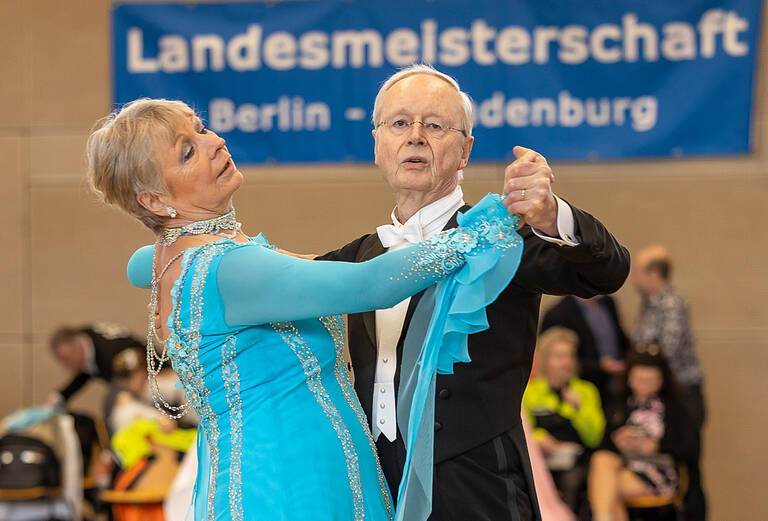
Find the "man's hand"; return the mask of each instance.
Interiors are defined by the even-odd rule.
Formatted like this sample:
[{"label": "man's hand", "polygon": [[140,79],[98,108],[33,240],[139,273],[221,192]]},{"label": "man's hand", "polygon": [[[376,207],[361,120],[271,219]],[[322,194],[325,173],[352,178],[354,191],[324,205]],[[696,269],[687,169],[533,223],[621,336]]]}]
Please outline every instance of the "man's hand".
[{"label": "man's hand", "polygon": [[517,159],[505,168],[505,179],[503,192],[506,197],[503,202],[511,215],[520,214],[521,222],[525,222],[540,232],[552,237],[558,237],[557,218],[557,212],[558,206],[551,189],[551,184],[554,180],[554,176],[545,158],[533,150],[518,145],[512,150]]},{"label": "man's hand", "polygon": [[620,374],[624,372],[626,367],[625,362],[621,360],[617,360],[611,357],[607,356],[600,357],[600,366],[603,371],[612,374]]}]

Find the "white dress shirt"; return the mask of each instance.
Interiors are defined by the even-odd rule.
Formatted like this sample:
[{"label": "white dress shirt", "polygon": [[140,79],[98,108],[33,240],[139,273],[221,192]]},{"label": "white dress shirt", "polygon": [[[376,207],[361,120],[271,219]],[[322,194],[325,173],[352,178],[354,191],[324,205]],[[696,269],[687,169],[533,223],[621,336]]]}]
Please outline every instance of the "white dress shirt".
[{"label": "white dress shirt", "polygon": [[[382,432],[388,440],[393,441],[397,439],[396,406],[394,380],[397,364],[397,347],[410,301],[410,297],[390,308],[375,311],[377,351],[377,360],[374,383],[372,407],[372,434],[376,441]],[[384,247],[391,251],[400,249],[427,239],[434,234],[444,229],[451,217],[465,204],[461,187],[457,186],[453,192],[419,210],[405,223],[399,223],[394,209],[391,215],[393,225],[383,225],[377,228],[377,232]],[[555,196],[558,204],[558,213],[557,224],[560,237],[556,238],[547,236],[533,229],[534,233],[544,240],[563,246],[574,246],[578,245],[574,232],[575,228],[573,214],[569,205]]]}]

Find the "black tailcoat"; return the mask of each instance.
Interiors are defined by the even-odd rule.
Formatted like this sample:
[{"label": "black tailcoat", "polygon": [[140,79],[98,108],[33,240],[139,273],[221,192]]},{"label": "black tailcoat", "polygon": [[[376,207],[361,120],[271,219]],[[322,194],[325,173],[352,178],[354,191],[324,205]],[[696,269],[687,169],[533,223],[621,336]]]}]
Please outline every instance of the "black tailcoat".
[{"label": "black tailcoat", "polygon": [[126,349],[137,348],[143,351],[146,347],[144,342],[126,334],[120,334],[114,335],[105,333],[91,327],[85,327],[79,331],[87,335],[93,343],[94,355],[94,360],[97,372],[93,374],[82,372],[78,374],[65,386],[59,392],[65,402],[85,386],[91,378],[97,378],[109,382],[113,379],[113,363],[118,354]]},{"label": "black tailcoat", "polygon": [[[527,225],[518,230],[525,242],[522,261],[512,282],[487,309],[489,328],[468,338],[471,362],[457,364],[452,375],[438,375],[436,384],[435,431],[435,487],[432,520],[455,519],[540,519],[520,413],[522,395],[530,374],[536,340],[541,293],[561,295],[572,294],[587,297],[616,291],[624,282],[628,274],[630,262],[629,254],[596,218],[572,206],[579,245],[574,247],[561,246],[539,239]],[[370,421],[377,354],[375,311],[348,316],[349,344],[357,394]],[[317,259],[353,262],[365,261],[386,252],[376,233],[367,235]],[[377,443],[383,467],[394,496],[401,476],[404,450],[400,435],[391,448],[382,434]],[[491,478],[501,478],[498,491],[488,492],[497,484],[483,483],[485,470],[476,473],[472,468],[485,456],[491,460]],[[411,299],[398,346],[398,361],[402,359],[403,340],[421,293]],[[533,512],[520,513],[514,497],[517,491],[517,504],[526,492],[532,497]],[[488,450],[470,461],[465,455],[484,448]],[[455,214],[445,228],[457,227]],[[399,384],[399,366],[395,379],[395,389]],[[459,210],[465,212],[471,207],[465,206]]]}]

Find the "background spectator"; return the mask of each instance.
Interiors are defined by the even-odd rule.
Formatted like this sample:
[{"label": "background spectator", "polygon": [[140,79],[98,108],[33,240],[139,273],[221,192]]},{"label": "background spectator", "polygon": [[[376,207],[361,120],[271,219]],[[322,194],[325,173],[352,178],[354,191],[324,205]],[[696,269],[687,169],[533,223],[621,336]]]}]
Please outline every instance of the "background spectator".
[{"label": "background spectator", "polygon": [[63,388],[49,397],[49,404],[53,405],[59,403],[66,402],[75,394],[92,378],[98,378],[111,383],[113,378],[113,365],[115,357],[122,351],[129,348],[145,349],[145,343],[135,338],[124,328],[118,325],[101,323],[94,324],[78,328],[63,326],[56,330],[51,337],[49,345],[52,353],[61,366],[73,374],[73,379]]},{"label": "background spectator", "polygon": [[678,398],[675,384],[667,362],[656,345],[640,346],[627,356],[626,390],[621,398],[608,408],[606,433],[601,448],[593,455],[590,465],[588,494],[595,521],[622,521],[628,519],[624,500],[647,495],[674,495],[677,490],[679,477],[677,467],[678,462],[690,462],[696,453],[695,428],[691,427],[686,410]]},{"label": "background spectator", "polygon": [[685,500],[687,520],[702,521],[706,518],[706,500],[702,489],[699,462],[701,450],[701,433],[705,419],[705,406],[702,389],[703,375],[696,351],[690,325],[688,307],[683,298],[676,293],[670,282],[672,268],[670,258],[666,249],[658,244],[639,251],[636,255],[631,279],[643,297],[637,326],[631,337],[634,344],[657,344],[667,360],[680,389],[680,397],[696,429],[696,459],[689,464],[690,486]]},{"label": "background spectator", "polygon": [[574,511],[579,511],[586,481],[589,450],[597,446],[602,438],[605,422],[598,391],[593,384],[576,377],[578,337],[575,332],[559,327],[553,327],[541,335],[537,343],[536,360],[536,377],[529,382],[523,397],[523,404],[534,429],[534,437],[547,460],[547,464],[565,503]]},{"label": "background spectator", "polygon": [[621,326],[615,302],[611,296],[600,296],[588,299],[571,296],[566,296],[547,312],[542,319],[542,332],[554,326],[561,326],[574,331],[578,336],[579,343],[578,356],[580,377],[593,383],[598,389],[604,403],[615,394],[625,367],[623,362],[629,343],[628,338]]},{"label": "background spectator", "polygon": [[[114,379],[120,386],[121,390],[114,394],[114,400],[106,406],[108,424],[111,432],[118,432],[140,418],[157,420],[163,431],[170,432],[176,428],[176,422],[165,416],[155,408],[149,387],[147,376],[146,353],[136,348],[130,348],[120,352],[114,359],[113,370]],[[176,381],[175,375],[167,375],[172,380]],[[168,400],[175,404],[176,400]]]}]

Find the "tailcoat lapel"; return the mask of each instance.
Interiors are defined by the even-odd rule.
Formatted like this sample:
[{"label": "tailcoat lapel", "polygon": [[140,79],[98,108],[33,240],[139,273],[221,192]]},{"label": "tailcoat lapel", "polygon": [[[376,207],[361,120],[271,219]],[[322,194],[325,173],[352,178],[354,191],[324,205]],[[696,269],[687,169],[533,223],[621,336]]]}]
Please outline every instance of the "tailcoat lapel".
[{"label": "tailcoat lapel", "polygon": [[[412,296],[407,310],[398,344],[397,360],[402,360],[403,355],[402,352],[404,341],[407,331],[416,308],[425,291],[422,291]],[[449,230],[458,227],[457,217],[459,212],[465,213],[472,207],[469,205],[464,205],[452,216],[443,229],[444,230]],[[400,368],[398,363],[396,382],[399,384],[399,376]],[[374,324],[374,333],[375,331],[375,322]]]}]

